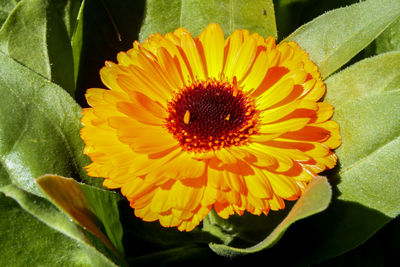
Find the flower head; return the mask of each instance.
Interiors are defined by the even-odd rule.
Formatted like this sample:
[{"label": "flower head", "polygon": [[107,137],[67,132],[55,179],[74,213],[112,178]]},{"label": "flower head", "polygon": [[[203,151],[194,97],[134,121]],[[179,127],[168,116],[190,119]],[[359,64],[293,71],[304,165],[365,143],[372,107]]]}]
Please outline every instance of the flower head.
[{"label": "flower head", "polygon": [[136,215],[146,221],[160,220],[161,225],[191,231],[213,208],[220,217],[226,218],[235,213],[242,214],[245,210],[256,215],[285,208],[284,200],[295,200],[300,196],[313,176],[326,169],[333,168],[337,159],[331,150],[340,145],[339,126],[330,119],[334,110],[331,105],[317,101],[324,95],[325,87],[316,66],[296,43],[284,42],[277,45],[272,37],[265,39],[257,34],[250,35],[247,30],[237,30],[225,40],[222,30],[217,24],[211,24],[195,39],[185,28],[179,28],[173,33],[151,35],[144,43],[135,42],[132,49],[118,54],[118,65],[108,61],[100,73],[103,82],[109,89],[89,89],[85,95],[91,108],[84,109],[82,121],[84,125],[81,135],[86,144],[84,152],[94,161],[87,167],[88,175],[105,178],[103,185],[109,188],[120,188],[123,195],[127,197]]}]

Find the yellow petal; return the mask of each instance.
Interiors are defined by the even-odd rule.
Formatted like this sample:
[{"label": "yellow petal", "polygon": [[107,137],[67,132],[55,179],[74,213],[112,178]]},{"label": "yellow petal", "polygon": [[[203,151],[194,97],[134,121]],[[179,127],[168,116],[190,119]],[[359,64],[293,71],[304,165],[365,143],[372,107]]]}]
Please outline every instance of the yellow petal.
[{"label": "yellow petal", "polygon": [[259,97],[258,98],[256,103],[256,107],[260,110],[264,110],[268,108],[282,100],[289,95],[292,91],[294,87],[294,81],[291,79],[281,79],[280,81],[275,84]]},{"label": "yellow petal", "polygon": [[324,103],[320,102],[322,103],[317,103],[318,107],[316,123],[318,123],[326,121],[333,116],[333,108],[330,104]]},{"label": "yellow petal", "polygon": [[188,63],[195,79],[198,80],[205,80],[206,78],[205,68],[204,67],[197,47],[195,42],[193,38],[189,33],[184,33],[186,34],[182,34],[181,45],[182,49],[187,57]]},{"label": "yellow petal", "polygon": [[273,189],[274,193],[280,197],[285,198],[290,198],[294,196],[299,195],[300,191],[298,186],[295,181],[290,178],[283,175],[279,175],[271,172],[266,173],[266,174]]},{"label": "yellow petal", "polygon": [[210,23],[206,28],[200,35],[199,38],[203,46],[207,66],[208,76],[210,78],[220,78],[222,70],[223,65],[224,53],[224,35],[220,26],[215,23]]},{"label": "yellow petal", "polygon": [[225,43],[225,51],[227,50],[225,58],[224,70],[223,72],[228,80],[232,80],[234,74],[232,70],[237,56],[237,54],[245,38],[249,37],[249,32],[245,30],[238,30],[234,32],[233,32],[231,36],[229,36]]},{"label": "yellow petal", "polygon": [[237,77],[238,81],[242,81],[245,76],[248,72],[256,56],[256,50],[257,48],[255,39],[251,38],[248,38],[240,47],[234,60],[232,68],[230,68],[231,72],[225,72],[225,74],[228,79],[231,77]]},{"label": "yellow petal", "polygon": [[271,199],[273,194],[273,190],[270,183],[268,178],[265,174],[263,170],[255,169],[255,175],[246,177],[246,184],[248,188],[250,193],[254,195],[256,197],[267,199]]},{"label": "yellow petal", "polygon": [[281,132],[281,133],[289,131],[295,131],[299,130],[305,126],[310,120],[310,118],[297,118],[295,119],[291,119],[285,120],[278,122],[262,125],[260,127],[259,133],[264,134],[278,133]]},{"label": "yellow petal", "polygon": [[248,92],[251,90],[258,88],[261,83],[263,80],[268,70],[268,68],[266,67],[268,60],[267,52],[264,50],[260,52],[255,60],[253,67],[250,69],[249,73],[243,81],[242,83],[243,87],[243,91]]}]

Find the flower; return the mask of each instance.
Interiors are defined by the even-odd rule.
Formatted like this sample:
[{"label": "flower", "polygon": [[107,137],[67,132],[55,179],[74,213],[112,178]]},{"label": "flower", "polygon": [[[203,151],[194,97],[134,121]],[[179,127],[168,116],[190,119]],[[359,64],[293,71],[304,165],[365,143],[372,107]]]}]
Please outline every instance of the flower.
[{"label": "flower", "polygon": [[87,91],[86,98],[91,107],[83,110],[81,137],[86,143],[84,151],[93,161],[87,168],[88,175],[105,178],[103,186],[114,189],[119,188],[129,201],[137,216],[146,221],[158,220],[164,227],[176,227],[182,231],[190,231],[199,224],[212,208],[223,218],[246,211],[256,215],[285,208],[284,200],[295,200],[302,194],[312,177],[324,170],[333,168],[337,160],[332,150],[340,145],[339,125],[329,119],[334,112],[331,105],[317,101],[324,95],[325,87],[317,68],[305,52],[295,42],[284,42],[277,45],[272,37],[265,39],[257,34],[251,34],[246,30],[237,30],[225,40],[222,29],[216,24],[210,24],[195,40],[185,28],[179,28],[173,33],[151,35],[144,43],[135,42],[131,50],[117,54],[118,64],[107,62],[100,72],[102,81],[110,90],[93,88]]}]

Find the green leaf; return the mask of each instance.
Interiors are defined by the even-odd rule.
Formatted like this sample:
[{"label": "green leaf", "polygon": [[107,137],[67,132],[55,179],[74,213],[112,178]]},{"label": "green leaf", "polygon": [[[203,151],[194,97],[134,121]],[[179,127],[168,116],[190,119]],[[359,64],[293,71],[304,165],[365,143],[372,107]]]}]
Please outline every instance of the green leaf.
[{"label": "green leaf", "polygon": [[317,65],[323,77],[327,77],[342,66],[377,37],[387,27],[400,16],[400,2],[396,0],[383,0],[379,1],[369,0],[364,2],[358,3],[345,8],[337,9],[326,13],[301,27],[288,37],[285,41],[295,41],[304,49],[309,53],[310,57]]},{"label": "green leaf", "polygon": [[[279,223],[276,227],[265,239],[251,247],[243,248],[232,247],[227,245],[211,243],[210,248],[218,254],[221,255],[230,257],[240,255],[257,252],[264,249],[271,247],[279,240],[290,225],[297,221],[323,211],[328,207],[332,194],[330,186],[326,178],[322,177],[315,177],[302,196],[296,203],[288,214],[286,218]],[[268,227],[265,224],[264,227]],[[246,226],[248,229],[248,224]]]},{"label": "green leaf", "polygon": [[82,250],[79,243],[67,236],[53,229],[22,209],[16,202],[0,193],[0,208],[1,212],[0,221],[0,248],[1,262],[3,266],[28,266],[34,264],[38,266],[92,266],[90,259],[84,250]]},{"label": "green leaf", "polygon": [[[112,192],[98,189],[84,184],[80,184],[71,178],[66,178],[54,175],[46,175],[39,178],[37,181],[40,187],[53,202],[79,224],[93,234],[118,255],[119,254],[123,255],[122,238],[122,227],[119,220],[118,203],[120,196]],[[104,226],[107,236],[101,230]]]},{"label": "green leaf", "polygon": [[365,59],[342,71],[336,75],[330,77],[325,81],[327,88],[327,93],[323,101],[332,104],[335,108],[349,102],[355,102],[362,98],[367,96],[378,95],[386,91],[392,91],[400,88],[400,73],[398,67],[400,63],[400,52],[389,52],[391,53],[382,54],[371,58]]},{"label": "green leaf", "polygon": [[1,27],[9,15],[16,6],[18,4],[19,0],[4,0],[0,1],[0,29]]},{"label": "green leaf", "polygon": [[343,144],[337,151],[340,162],[340,168],[337,174],[341,181],[338,187],[341,193],[339,199],[356,202],[373,209],[377,210],[390,217],[396,217],[400,212],[400,171],[397,166],[400,159],[400,75],[398,68],[400,61],[400,52],[393,52],[364,60],[330,78],[326,81],[328,92],[325,101],[335,103],[335,111],[334,120],[338,121],[341,126],[341,132]]},{"label": "green leaf", "polygon": [[378,54],[390,51],[400,51],[400,18],[399,18],[389,27],[375,40],[376,52]]},{"label": "green leaf", "polygon": [[79,9],[76,22],[75,29],[71,37],[71,44],[73,56],[75,86],[77,86],[78,80],[79,71],[81,55],[83,43],[83,14],[84,14],[83,10],[85,5],[85,1],[83,0]]},{"label": "green leaf", "polygon": [[84,1],[82,0],[51,0],[50,3],[57,11],[60,14],[65,26],[69,39],[72,39],[72,36],[75,31],[76,28],[78,23],[78,15],[81,8],[81,6]]},{"label": "green leaf", "polygon": [[[50,257],[51,260],[55,260],[52,255],[48,256],[48,250],[53,249],[57,250],[62,249],[65,245],[77,247],[84,251],[77,251],[77,257],[84,258],[81,252],[85,252],[89,258],[93,266],[117,266],[109,259],[105,255],[118,262],[116,258],[99,242],[95,243],[96,239],[91,237],[90,233],[77,227],[71,220],[45,199],[36,196],[18,188],[14,184],[0,188],[3,193],[17,201],[23,209],[47,226],[40,232],[45,240],[48,235],[51,239],[52,244],[41,243],[43,249],[41,254],[37,255],[37,259],[40,263],[44,257]],[[18,233],[13,236],[5,236],[5,238],[11,240],[11,244],[15,243],[19,238],[23,237],[23,233]],[[36,242],[32,242],[32,240],[27,240],[28,246],[35,246]],[[30,223],[36,225],[40,224],[36,221],[31,219],[28,223],[28,228]],[[16,220],[15,224],[26,223],[23,221],[19,222]],[[4,249],[13,250],[13,247],[7,247]],[[47,247],[47,251],[45,250],[47,244],[54,247]],[[10,209],[12,206],[5,209],[6,210]],[[59,234],[54,234],[56,230]],[[27,259],[19,259],[23,261]],[[66,244],[62,241],[68,242]],[[32,232],[36,232],[34,229]],[[58,242],[59,244],[53,244]]]},{"label": "green leaf", "polygon": [[201,0],[188,1],[182,0],[163,1],[149,0],[146,4],[146,12],[145,19],[140,32],[139,38],[141,42],[151,34],[157,32],[164,34],[168,32],[172,32],[179,27],[184,27],[188,29],[193,36],[198,36],[209,23],[215,22],[221,25],[224,32],[225,36],[229,36],[235,29],[247,29],[251,32],[256,32],[265,37],[270,36],[277,38],[277,34],[273,4],[272,0],[254,0],[250,2],[237,0],[211,0],[207,1]]},{"label": "green leaf", "polygon": [[[0,51],[10,56],[29,68],[61,86],[73,96],[75,88],[74,83],[74,75],[72,51],[66,27],[63,19],[59,14],[55,7],[57,2],[50,2],[46,0],[22,0],[9,16],[7,20],[1,29],[0,34]],[[70,2],[65,0],[65,3]]]},{"label": "green leaf", "polygon": [[92,179],[87,176],[83,167],[89,164],[89,159],[82,154],[84,144],[80,137],[79,132],[81,127],[80,118],[81,109],[67,93],[61,88],[16,62],[0,52],[0,92],[2,96],[0,100],[0,114],[11,114],[7,116],[1,116],[0,121],[0,160],[2,168],[0,179],[0,185],[12,183],[31,193],[41,196],[44,195],[37,186],[35,178],[48,173],[53,173],[83,180],[92,184],[101,184],[101,179]]}]

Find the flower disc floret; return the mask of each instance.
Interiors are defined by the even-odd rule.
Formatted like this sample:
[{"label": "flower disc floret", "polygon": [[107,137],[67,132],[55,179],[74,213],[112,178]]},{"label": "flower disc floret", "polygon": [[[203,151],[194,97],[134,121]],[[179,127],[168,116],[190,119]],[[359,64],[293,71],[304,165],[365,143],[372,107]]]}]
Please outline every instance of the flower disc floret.
[{"label": "flower disc floret", "polygon": [[203,82],[198,82],[180,91],[168,105],[169,117],[168,115],[166,126],[168,130],[179,142],[183,150],[201,153],[228,147],[244,145],[248,142],[251,135],[256,133],[257,117],[257,112],[254,106],[254,101],[231,83],[226,82],[224,83],[214,80]]}]

